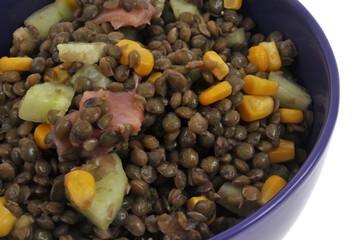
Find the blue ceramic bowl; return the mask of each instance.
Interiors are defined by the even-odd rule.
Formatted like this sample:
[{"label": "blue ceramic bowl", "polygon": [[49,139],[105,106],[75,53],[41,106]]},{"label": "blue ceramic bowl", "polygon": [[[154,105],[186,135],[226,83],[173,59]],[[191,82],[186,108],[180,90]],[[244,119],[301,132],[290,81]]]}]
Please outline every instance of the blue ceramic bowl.
[{"label": "blue ceramic bowl", "polygon": [[[337,66],[332,50],[322,30],[310,13],[296,0],[245,0],[242,10],[245,15],[250,16],[257,22],[260,31],[265,34],[275,30],[280,30],[286,38],[293,39],[299,51],[296,66],[296,75],[300,81],[309,91],[313,97],[314,124],[308,146],[309,157],[298,173],[279,194],[250,217],[219,235],[215,236],[212,240],[236,239],[259,240],[279,240],[287,233],[304,206],[316,182],[324,161],[326,149],[332,133],[338,113],[339,97],[339,82]],[[51,1],[47,0],[0,0],[0,31],[1,35],[0,46],[0,56],[7,55],[12,41],[12,32],[21,25],[24,19],[33,12]]]}]

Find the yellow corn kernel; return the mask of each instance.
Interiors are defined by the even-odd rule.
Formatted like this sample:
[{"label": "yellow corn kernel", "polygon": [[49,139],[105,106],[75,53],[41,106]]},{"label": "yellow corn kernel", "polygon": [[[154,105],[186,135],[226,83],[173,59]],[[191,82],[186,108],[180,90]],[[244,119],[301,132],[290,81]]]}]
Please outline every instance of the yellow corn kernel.
[{"label": "yellow corn kernel", "polygon": [[1,196],[3,197],[0,197],[0,204],[5,205],[6,204],[6,200],[5,196]]},{"label": "yellow corn kernel", "polygon": [[7,209],[1,201],[0,206],[0,237],[4,237],[8,235],[11,231],[16,221],[16,217]]},{"label": "yellow corn kernel", "polygon": [[154,72],[148,77],[148,81],[154,82],[163,75],[161,72]]},{"label": "yellow corn kernel", "polygon": [[199,102],[203,105],[209,105],[225,98],[231,94],[232,92],[232,86],[227,81],[223,81],[223,82],[217,84],[207,89],[200,93],[198,98]]},{"label": "yellow corn kernel", "polygon": [[272,113],[274,105],[274,101],[273,101],[272,97],[266,96],[244,95],[241,103],[237,108],[240,114],[240,118],[245,122],[249,122],[261,119],[266,117]]},{"label": "yellow corn kernel", "polygon": [[73,202],[81,209],[85,209],[90,206],[95,195],[96,191],[96,186],[94,176],[88,172],[83,170],[73,170],[65,175],[64,180],[65,185],[68,191]]},{"label": "yellow corn kernel", "polygon": [[276,95],[280,84],[278,82],[272,81],[265,79],[263,79],[253,75],[246,75],[244,78],[245,84],[244,82],[243,90],[248,94],[255,95],[268,96],[272,96]]},{"label": "yellow corn kernel", "polygon": [[280,142],[279,147],[273,149],[267,152],[270,158],[270,162],[273,163],[279,163],[289,161],[294,159],[295,157],[295,148],[294,143],[295,142],[282,139],[280,139]]},{"label": "yellow corn kernel", "polygon": [[[196,196],[198,197],[193,197],[188,200],[187,204],[187,208],[193,210],[196,204],[200,201],[208,201],[209,199],[203,196]],[[216,212],[213,217],[205,223],[208,225],[212,223],[215,220],[216,216]]]},{"label": "yellow corn kernel", "polygon": [[67,80],[71,77],[67,71],[65,70],[60,69],[60,66],[58,66],[51,68],[47,69],[44,75],[44,81],[47,82],[51,82],[65,84]]},{"label": "yellow corn kernel", "polygon": [[248,60],[257,66],[257,70],[261,72],[263,72],[267,70],[269,66],[269,58],[267,50],[264,47],[260,46],[253,46],[255,47],[251,47],[249,50]]},{"label": "yellow corn kernel", "polygon": [[277,47],[274,41],[270,42],[262,42],[258,45],[266,49],[266,50],[268,54],[268,71],[278,71],[282,66],[281,58],[278,51]]},{"label": "yellow corn kernel", "polygon": [[242,4],[242,0],[224,0],[224,8],[232,10],[239,10],[241,8]]},{"label": "yellow corn kernel", "polygon": [[30,67],[32,60],[32,58],[26,57],[2,57],[0,60],[0,70],[1,72],[12,71],[30,71]]},{"label": "yellow corn kernel", "polygon": [[122,51],[122,55],[120,59],[121,64],[126,65],[130,64],[129,63],[128,57],[130,52],[135,49],[137,48],[141,48],[142,46],[136,42],[131,40],[126,39],[122,39],[124,40],[119,41],[116,45],[120,47]]},{"label": "yellow corn kernel", "polygon": [[264,205],[275,196],[278,192],[282,190],[283,188],[287,183],[283,178],[277,175],[272,175],[266,180],[262,187],[260,197],[258,200],[258,204],[262,206]]},{"label": "yellow corn kernel", "polygon": [[281,122],[284,123],[296,124],[302,122],[303,118],[303,113],[301,110],[295,109],[281,108],[278,110],[281,115]]},{"label": "yellow corn kernel", "polygon": [[134,66],[134,71],[138,74],[142,76],[145,76],[149,74],[153,70],[154,62],[154,58],[151,52],[148,50],[144,48],[137,48],[136,47],[135,52],[136,50],[140,57],[140,62],[138,65]]},{"label": "yellow corn kernel", "polygon": [[205,53],[203,57],[203,61],[207,59],[213,60],[213,61],[217,62],[219,66],[215,67],[209,71],[219,80],[221,80],[229,73],[229,69],[227,65],[217,53],[213,51],[209,51]]},{"label": "yellow corn kernel", "polygon": [[44,141],[46,136],[50,133],[51,129],[51,125],[50,124],[42,123],[37,126],[34,131],[34,139],[36,143],[41,149],[45,150],[51,148],[47,145],[46,145]]}]

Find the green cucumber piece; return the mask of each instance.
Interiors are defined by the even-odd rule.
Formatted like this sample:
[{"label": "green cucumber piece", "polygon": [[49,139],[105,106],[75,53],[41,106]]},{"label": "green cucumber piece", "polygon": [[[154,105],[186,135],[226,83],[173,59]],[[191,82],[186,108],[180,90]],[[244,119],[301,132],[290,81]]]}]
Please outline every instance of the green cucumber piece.
[{"label": "green cucumber piece", "polygon": [[60,15],[64,19],[68,19],[73,16],[73,11],[72,7],[68,4],[66,0],[56,0],[56,2],[55,3],[57,8]]},{"label": "green cucumber piece", "polygon": [[162,10],[163,11],[165,3],[165,0],[157,0],[155,6],[155,8],[158,8]]},{"label": "green cucumber piece", "polygon": [[43,83],[35,85],[28,90],[22,100],[20,104],[19,111],[19,117],[24,120],[29,121],[36,122],[47,123],[48,121],[47,115],[49,110],[59,110],[58,116],[64,116],[68,109],[70,105],[75,92],[75,91],[72,87],[63,84],[53,83]]},{"label": "green cucumber piece", "polygon": [[107,85],[112,82],[110,79],[97,70],[97,69],[94,65],[84,64],[69,80],[70,83],[74,84],[76,78],[80,76],[83,76],[88,78],[91,80],[93,87],[98,87],[106,89]]},{"label": "green cucumber piece", "polygon": [[245,42],[245,35],[244,28],[238,28],[237,30],[225,36],[226,40],[227,38],[228,44],[227,42],[227,47],[231,48],[232,47],[236,44],[238,43]]},{"label": "green cucumber piece", "polygon": [[296,83],[289,80],[280,74],[279,74],[275,72],[270,72],[268,79],[279,83],[280,85],[277,94],[273,97],[280,101],[280,106],[282,107],[302,110],[303,111],[307,110],[310,105],[312,102],[311,96],[309,95],[303,87]]},{"label": "green cucumber piece", "polygon": [[46,37],[48,34],[49,28],[59,22],[63,19],[67,19],[71,17],[73,13],[73,11],[71,7],[67,4],[65,0],[59,0],[42,8],[35,12],[27,18],[23,23],[27,26],[31,25],[35,26],[38,30],[40,34],[40,36]]},{"label": "green cucumber piece", "polygon": [[35,12],[24,21],[24,24],[27,26],[31,25],[35,26],[38,30],[40,34],[40,36],[46,37],[48,34],[49,28],[53,25],[57,23],[62,20],[63,17],[59,14],[58,10],[55,3],[52,3]]},{"label": "green cucumber piece", "polygon": [[59,51],[59,57],[62,62],[79,62],[87,64],[93,64],[98,62],[104,55],[104,48],[106,45],[106,43],[99,42],[93,43],[71,42],[70,43],[60,44],[56,45]]},{"label": "green cucumber piece", "polygon": [[173,10],[174,14],[177,20],[179,16],[182,12],[189,12],[193,14],[194,15],[200,15],[199,9],[194,5],[186,2],[182,0],[170,0],[170,3]]},{"label": "green cucumber piece", "polygon": [[103,230],[107,230],[109,226],[113,221],[122,206],[123,200],[126,190],[128,184],[128,180],[124,170],[120,159],[116,153],[107,155],[99,156],[87,162],[87,164],[81,168],[87,171],[95,176],[96,184],[96,194],[90,206],[83,210],[78,209],[78,211],[86,217],[95,225]]},{"label": "green cucumber piece", "polygon": [[244,202],[240,209],[238,208],[232,205],[231,205],[226,201],[227,197],[237,196],[238,195],[242,195],[242,188],[237,187],[235,186],[230,182],[225,182],[218,191],[218,193],[221,197],[220,199],[216,200],[216,204],[217,203],[225,208],[241,217],[246,217],[250,215],[254,209],[258,208],[259,206],[256,201]]}]

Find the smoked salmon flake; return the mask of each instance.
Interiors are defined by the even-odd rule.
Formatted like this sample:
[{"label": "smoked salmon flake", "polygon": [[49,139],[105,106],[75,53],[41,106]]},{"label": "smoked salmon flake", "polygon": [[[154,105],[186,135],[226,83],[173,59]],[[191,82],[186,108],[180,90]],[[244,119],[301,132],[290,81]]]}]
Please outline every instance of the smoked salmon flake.
[{"label": "smoked salmon flake", "polygon": [[148,5],[147,9],[140,8],[136,8],[128,12],[121,8],[109,10],[110,9],[102,9],[97,17],[93,21],[99,24],[107,22],[110,22],[114,29],[116,30],[124,26],[131,26],[136,27],[140,26],[144,24],[150,24],[150,21],[155,11],[154,6],[150,2],[150,0],[145,0]]},{"label": "smoked salmon flake", "polygon": [[[140,108],[139,107],[136,102],[136,94],[133,92],[113,92],[101,90],[97,91],[85,91],[79,105],[79,110],[71,112],[65,116],[71,121],[73,125],[80,121],[80,111],[84,109],[84,102],[89,99],[96,97],[99,97],[104,100],[109,102],[110,108],[106,114],[112,114],[113,116],[112,121],[109,127],[103,130],[99,129],[93,129],[93,133],[92,138],[98,138],[102,132],[111,129],[114,131],[119,132],[119,127],[124,124],[131,124],[134,129],[133,135],[135,135],[140,131],[142,122],[144,118],[144,109]],[[53,140],[57,150],[59,161],[64,161],[63,157],[62,157],[65,152],[75,148],[80,149],[80,156],[88,158],[108,153],[112,151],[114,147],[107,148],[99,146],[91,152],[87,152],[80,147],[79,144],[74,141],[71,136],[65,139],[61,139],[55,136],[54,131],[55,127],[53,124],[50,134]]]}]

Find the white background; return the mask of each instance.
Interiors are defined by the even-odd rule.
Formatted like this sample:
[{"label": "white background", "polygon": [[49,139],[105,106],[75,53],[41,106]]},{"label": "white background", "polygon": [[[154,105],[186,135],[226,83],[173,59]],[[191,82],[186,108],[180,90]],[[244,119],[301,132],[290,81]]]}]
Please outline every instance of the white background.
[{"label": "white background", "polygon": [[[325,33],[333,49],[338,65],[340,77],[341,97],[338,119],[331,141],[325,164],[313,193],[302,213],[287,235],[284,240],[355,240],[361,240],[361,121],[361,37],[361,27],[360,0],[299,0],[310,12],[318,22]],[[284,221],[282,218],[275,221]]]}]

